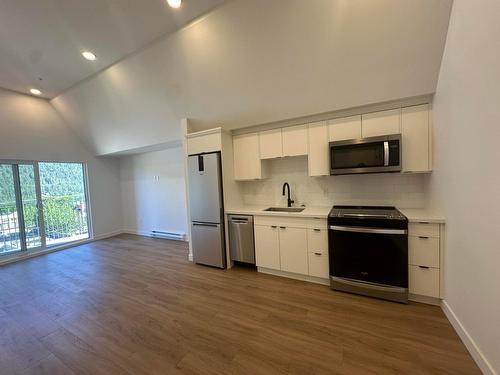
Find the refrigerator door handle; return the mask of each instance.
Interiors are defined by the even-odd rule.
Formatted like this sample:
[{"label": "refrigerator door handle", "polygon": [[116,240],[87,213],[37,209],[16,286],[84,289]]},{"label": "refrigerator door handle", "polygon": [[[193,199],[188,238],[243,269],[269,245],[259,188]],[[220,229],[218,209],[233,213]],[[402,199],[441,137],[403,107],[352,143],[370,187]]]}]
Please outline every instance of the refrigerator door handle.
[{"label": "refrigerator door handle", "polygon": [[195,226],[200,226],[215,227],[219,227],[219,224],[211,223],[207,223],[193,222],[192,224]]}]

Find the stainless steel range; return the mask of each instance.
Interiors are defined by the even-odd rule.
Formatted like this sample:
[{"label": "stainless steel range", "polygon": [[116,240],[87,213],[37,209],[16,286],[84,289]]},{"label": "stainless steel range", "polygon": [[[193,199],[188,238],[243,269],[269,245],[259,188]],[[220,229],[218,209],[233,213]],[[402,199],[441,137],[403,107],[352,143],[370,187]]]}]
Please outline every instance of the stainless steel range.
[{"label": "stainless steel range", "polygon": [[407,235],[408,221],[406,217],[394,207],[354,206],[333,206],[328,218],[329,230],[329,252],[331,289],[360,294],[404,303],[408,302],[408,239]]}]

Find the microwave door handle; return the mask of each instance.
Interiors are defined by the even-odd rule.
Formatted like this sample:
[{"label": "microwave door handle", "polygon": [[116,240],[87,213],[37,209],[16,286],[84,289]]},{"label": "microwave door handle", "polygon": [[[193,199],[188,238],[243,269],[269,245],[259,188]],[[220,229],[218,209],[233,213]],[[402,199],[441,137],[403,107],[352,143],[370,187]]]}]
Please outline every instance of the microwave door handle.
[{"label": "microwave door handle", "polygon": [[388,141],[384,141],[384,166],[389,166],[389,145]]}]

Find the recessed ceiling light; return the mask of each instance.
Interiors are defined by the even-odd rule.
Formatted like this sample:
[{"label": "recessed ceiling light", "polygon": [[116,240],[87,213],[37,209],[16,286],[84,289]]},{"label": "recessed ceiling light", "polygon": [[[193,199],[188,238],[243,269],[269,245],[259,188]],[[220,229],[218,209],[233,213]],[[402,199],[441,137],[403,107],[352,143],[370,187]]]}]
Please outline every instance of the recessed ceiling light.
[{"label": "recessed ceiling light", "polygon": [[83,53],[82,51],[82,56],[86,59],[90,61],[95,61],[96,59],[96,55],[93,53],[89,51],[84,51]]},{"label": "recessed ceiling light", "polygon": [[168,5],[173,8],[180,8],[181,4],[182,4],[182,0],[167,0]]},{"label": "recessed ceiling light", "polygon": [[41,92],[40,90],[35,88],[31,88],[30,91],[31,94],[39,96],[40,94],[41,96]]}]

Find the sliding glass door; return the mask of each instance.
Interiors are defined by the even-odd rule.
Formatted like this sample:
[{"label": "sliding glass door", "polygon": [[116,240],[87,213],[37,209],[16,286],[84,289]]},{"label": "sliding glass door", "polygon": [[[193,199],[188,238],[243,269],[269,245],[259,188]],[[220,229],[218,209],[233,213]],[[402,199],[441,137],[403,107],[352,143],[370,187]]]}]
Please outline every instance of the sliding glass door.
[{"label": "sliding glass door", "polygon": [[14,167],[10,164],[0,164],[0,254],[10,253],[22,250],[20,235],[20,223],[18,215],[18,210],[16,188],[14,173]]},{"label": "sliding glass door", "polygon": [[89,238],[88,207],[85,180],[85,169],[83,163],[41,162],[0,162],[0,256],[21,251],[33,251],[70,242]]},{"label": "sliding glass door", "polygon": [[42,201],[47,245],[51,246],[72,241],[89,238],[88,216],[85,181],[85,174],[84,165],[80,163],[39,162]]},{"label": "sliding glass door", "polygon": [[28,249],[37,249],[44,246],[43,238],[43,226],[40,219],[42,217],[40,188],[37,176],[37,165],[34,163],[2,163],[0,166],[0,254],[5,254]]}]

